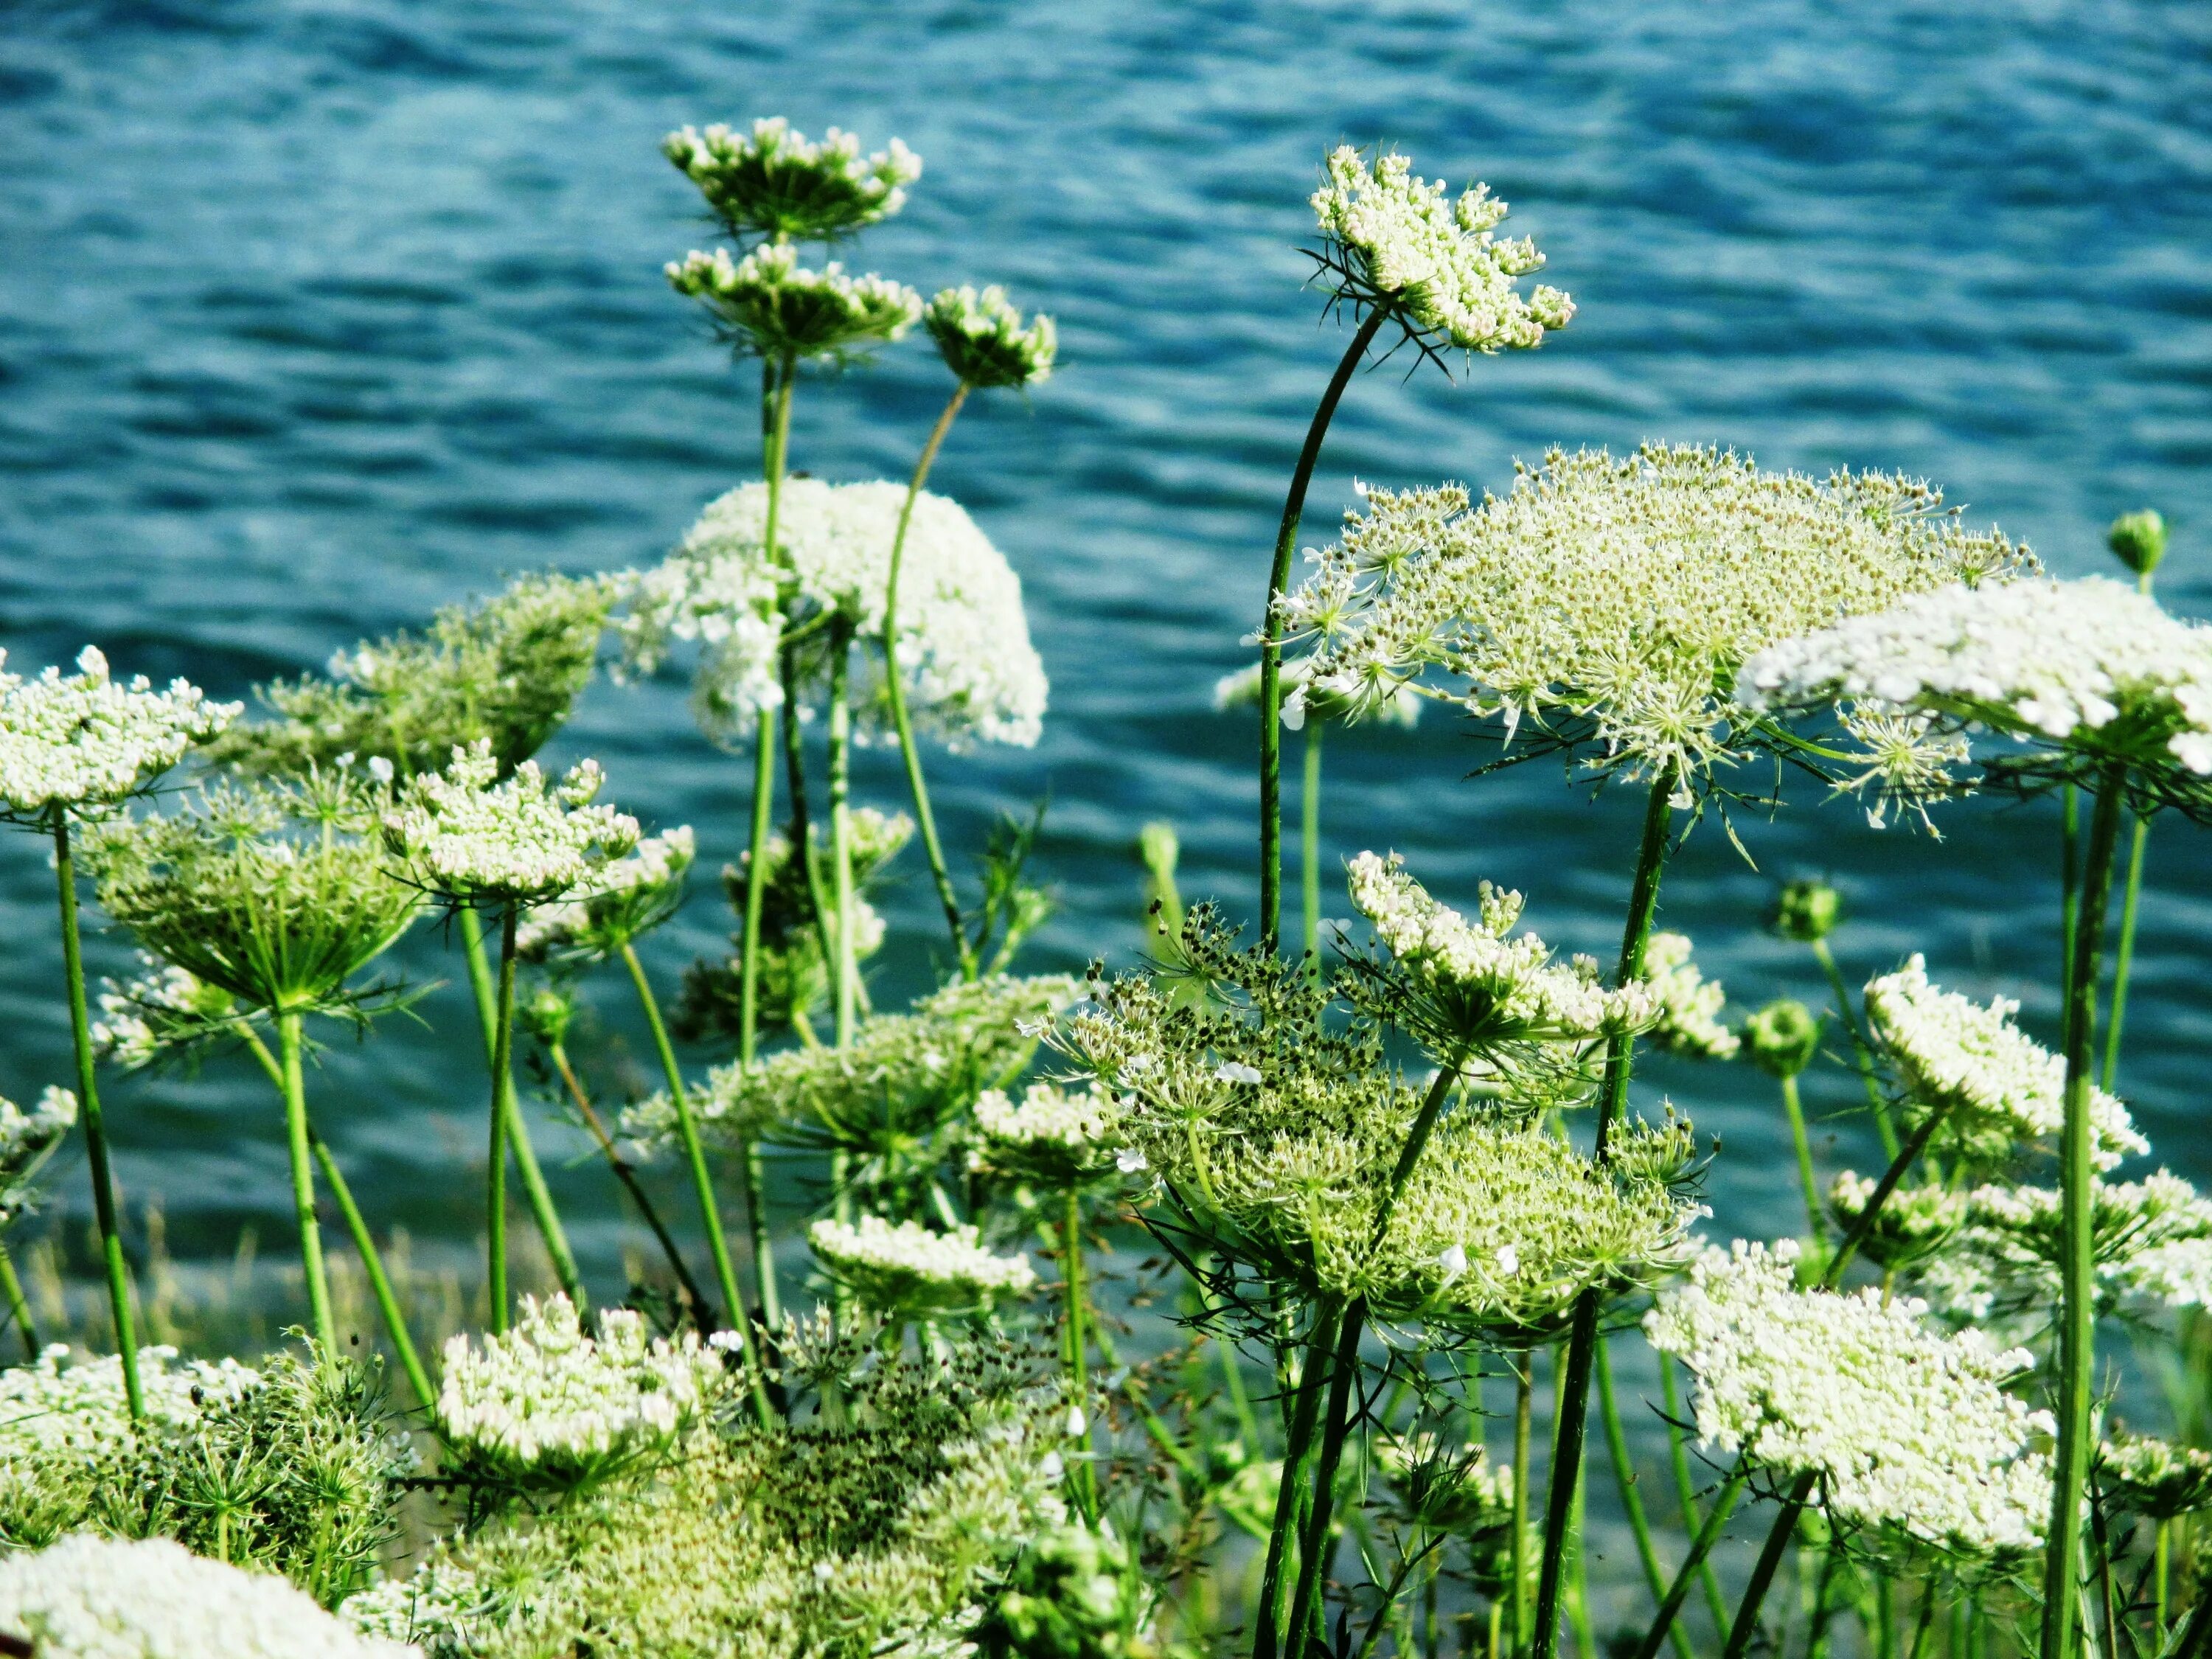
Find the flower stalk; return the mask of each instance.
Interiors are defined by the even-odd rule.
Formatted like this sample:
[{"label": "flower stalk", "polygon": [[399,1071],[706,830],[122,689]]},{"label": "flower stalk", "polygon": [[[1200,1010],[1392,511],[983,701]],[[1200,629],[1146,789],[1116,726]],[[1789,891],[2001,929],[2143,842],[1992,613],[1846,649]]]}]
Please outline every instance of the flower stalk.
[{"label": "flower stalk", "polygon": [[1301,833],[1303,921],[1303,948],[1310,974],[1317,981],[1322,973],[1320,951],[1321,901],[1320,805],[1322,779],[1322,742],[1326,721],[1310,717],[1304,738]]},{"label": "flower stalk", "polygon": [[1080,1188],[1071,1184],[1065,1195],[1061,1233],[1063,1286],[1066,1333],[1071,1390],[1077,1411],[1084,1415],[1083,1453],[1068,1479],[1077,1507],[1086,1524],[1095,1524],[1099,1512],[1096,1471],[1090,1459],[1090,1388],[1087,1358],[1087,1289],[1085,1280]]},{"label": "flower stalk", "polygon": [[0,1294],[4,1294],[9,1319],[16,1327],[24,1347],[27,1360],[35,1361],[41,1349],[37,1327],[11,1255],[0,1243]]},{"label": "flower stalk", "polygon": [[295,1216],[301,1242],[303,1271],[315,1334],[325,1368],[336,1364],[338,1349],[315,1201],[312,1155],[303,1079],[301,1015],[295,1009],[279,1011],[276,1019],[282,1083]]}]

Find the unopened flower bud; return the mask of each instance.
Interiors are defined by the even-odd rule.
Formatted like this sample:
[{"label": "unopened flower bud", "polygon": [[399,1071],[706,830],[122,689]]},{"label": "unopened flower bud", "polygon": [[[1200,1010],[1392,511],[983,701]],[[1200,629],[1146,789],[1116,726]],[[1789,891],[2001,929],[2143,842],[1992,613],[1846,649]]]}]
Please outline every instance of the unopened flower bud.
[{"label": "unopened flower bud", "polygon": [[1747,1018],[1741,1032],[1744,1051],[1763,1070],[1778,1078],[1795,1078],[1808,1066],[1818,1048],[1820,1022],[1809,1008],[1800,1001],[1784,999],[1771,1002]]},{"label": "unopened flower bud", "polygon": [[2107,531],[2107,543],[2112,551],[2130,570],[2140,576],[2148,576],[2162,561],[2167,544],[2167,529],[2161,514],[2154,509],[2145,509],[2121,515],[2113,520]]},{"label": "unopened flower bud", "polygon": [[1808,943],[1820,940],[1832,933],[1840,919],[1840,894],[1830,884],[1816,878],[1786,883],[1780,896],[1773,925],[1786,938]]}]

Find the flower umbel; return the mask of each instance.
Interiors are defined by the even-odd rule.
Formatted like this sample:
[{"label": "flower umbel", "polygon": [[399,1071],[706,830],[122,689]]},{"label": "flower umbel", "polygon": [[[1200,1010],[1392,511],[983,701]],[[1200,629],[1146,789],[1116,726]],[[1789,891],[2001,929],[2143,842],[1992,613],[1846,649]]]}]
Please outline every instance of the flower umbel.
[{"label": "flower umbel", "polygon": [[218,732],[240,712],[239,705],[208,702],[202,690],[179,678],[158,692],[143,675],[124,684],[112,680],[103,653],[88,645],[77,659],[78,673],[65,677],[52,666],[32,681],[0,672],[0,815],[22,823],[42,822],[57,811],[98,817],[174,765],[193,744]]},{"label": "flower umbel", "polygon": [[640,838],[635,819],[593,800],[604,781],[598,763],[586,759],[550,789],[534,761],[525,762],[502,783],[488,741],[454,752],[447,771],[411,779],[383,819],[384,841],[410,880],[454,902],[538,903],[563,896],[595,880],[608,861],[629,851]]},{"label": "flower umbel", "polygon": [[807,1240],[832,1277],[850,1287],[872,1310],[900,1318],[948,1316],[980,1311],[1002,1297],[1018,1297],[1034,1286],[1036,1276],[1025,1255],[1000,1256],[981,1246],[976,1228],[966,1224],[946,1233],[934,1233],[911,1220],[893,1226],[878,1216],[864,1215],[853,1225],[824,1218],[810,1227]]},{"label": "flower umbel", "polygon": [[695,250],[665,269],[676,291],[702,301],[738,353],[771,358],[852,360],[901,337],[922,314],[920,294],[902,284],[875,275],[851,276],[835,260],[817,270],[799,265],[795,247],[772,243],[733,261],[726,248],[708,253]]},{"label": "flower umbel", "polygon": [[1052,373],[1057,353],[1056,325],[1051,317],[1039,313],[1025,325],[1019,311],[1008,301],[1002,288],[964,286],[941,290],[930,300],[923,316],[924,325],[951,373],[963,383],[979,389],[1019,388],[1042,383]]},{"label": "flower umbel", "polygon": [[820,142],[811,142],[780,117],[758,118],[742,134],[724,123],[672,131],[662,143],[663,154],[698,187],[714,215],[730,235],[738,240],[830,240],[842,238],[898,211],[923,169],[921,159],[895,137],[885,150],[863,155],[857,137],[832,126]]}]

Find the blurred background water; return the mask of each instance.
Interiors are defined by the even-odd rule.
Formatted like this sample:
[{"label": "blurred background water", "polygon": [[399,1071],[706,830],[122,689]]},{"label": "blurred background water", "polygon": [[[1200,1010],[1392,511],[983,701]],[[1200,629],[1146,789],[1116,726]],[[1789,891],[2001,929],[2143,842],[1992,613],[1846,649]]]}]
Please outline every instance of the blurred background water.
[{"label": "blurred background water", "polygon": [[[2175,526],[2161,592],[2184,612],[2212,611],[2212,10],[2179,1],[1562,5],[832,3],[678,7],[648,0],[18,2],[0,9],[0,641],[21,670],[100,644],[123,671],[187,674],[228,697],[531,568],[609,569],[655,560],[704,503],[757,465],[750,389],[659,271],[708,234],[657,141],[673,125],[773,113],[912,143],[928,165],[909,207],[849,257],[921,287],[994,280],[1061,319],[1065,368],[1030,400],[977,399],[935,471],[1016,563],[1054,691],[1042,744],[934,764],[951,842],[974,847],[995,809],[1052,798],[1041,863],[1064,902],[1027,965],[1128,959],[1141,939],[1138,826],[1165,817],[1182,833],[1186,893],[1252,904],[1253,725],[1211,710],[1213,678],[1244,660],[1287,468],[1342,337],[1302,284],[1316,162],[1338,140],[1396,142],[1426,174],[1489,180],[1582,310],[1542,351],[1476,362],[1459,386],[1389,368],[1355,385],[1322,460],[1308,538],[1325,537],[1354,479],[1498,487],[1549,445],[1719,442],[1776,466],[1906,468],[2073,575],[2110,568],[2101,529],[2117,511],[2154,504]],[[1949,811],[1940,843],[1800,793],[1775,820],[1741,826],[1756,870],[1708,824],[1667,878],[1663,924],[1690,932],[1741,1007],[1820,988],[1810,957],[1763,930],[1780,878],[1829,874],[1850,907],[1837,948],[1855,980],[1917,948],[1958,988],[2021,996],[2045,1036],[2055,1034],[2057,816],[2050,803]],[[1394,848],[1449,896],[1487,877],[1527,890],[1529,922],[1562,946],[1609,953],[1617,939],[1638,805],[1567,787],[1551,765],[1465,781],[1482,750],[1434,711],[1419,732],[1369,731],[1331,748],[1327,854]],[[360,1050],[335,1033],[313,1093],[375,1224],[464,1261],[475,1233],[483,1083],[456,955],[423,928],[403,952],[410,971],[456,983]],[[281,1132],[271,1092],[247,1064],[218,1061],[198,1075],[114,1081],[110,1108],[133,1213],[157,1200],[179,1260],[227,1259],[245,1225],[286,1255]],[[2123,1086],[2173,1168],[2212,1178],[2201,1121],[2208,842],[2179,821],[2154,833]],[[680,686],[599,683],[551,757],[599,757],[617,799],[657,825],[693,823],[709,871],[740,846],[744,773],[693,733]],[[805,383],[795,416],[793,464],[833,480],[903,475],[946,386],[919,335],[866,370]],[[0,1092],[27,1100],[69,1069],[50,874],[39,843],[0,842]],[[1721,1228],[1777,1231],[1797,1214],[1771,1085],[1745,1069],[1652,1064],[1638,1075],[1724,1139],[1711,1179]],[[594,1283],[618,1286],[623,1230],[605,1172],[550,1123],[539,1132]],[[888,1005],[921,986],[940,924],[912,854],[875,992]],[[708,880],[647,953],[665,986],[732,925]],[[601,1053],[644,1079],[627,990],[599,982]],[[79,1159],[56,1176],[52,1205],[75,1230],[88,1213]],[[902,803],[888,757],[864,758],[860,799]],[[1868,1160],[1867,1136],[1824,1123],[1824,1164]],[[1832,1070],[1811,1091],[1815,1110],[1847,1109],[1854,1089]],[[91,942],[95,970],[124,971],[129,952],[112,934]]]}]

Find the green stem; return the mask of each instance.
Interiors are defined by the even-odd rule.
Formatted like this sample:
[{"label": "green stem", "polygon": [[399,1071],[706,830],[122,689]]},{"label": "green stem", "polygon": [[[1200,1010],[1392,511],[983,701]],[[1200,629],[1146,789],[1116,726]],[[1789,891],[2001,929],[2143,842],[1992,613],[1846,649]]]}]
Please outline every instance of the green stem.
[{"label": "green stem", "polygon": [[1823,1266],[1826,1243],[1824,1217],[1799,1086],[1795,1074],[1781,1078],[1781,1090],[1795,1148],[1815,1269]]},{"label": "green stem", "polygon": [[1319,846],[1320,804],[1322,776],[1322,739],[1325,722],[1310,714],[1307,722],[1304,744],[1301,836],[1304,952],[1311,975],[1317,981],[1322,975],[1320,945],[1321,863]]},{"label": "green stem", "polygon": [[1780,1514],[1773,1525],[1754,1566],[1729,1633],[1723,1659],[1741,1659],[1758,1632],[1760,1607],[1794,1534],[1796,1523],[1814,1488],[1818,1474],[1809,1472],[1796,1476],[1783,1498]]},{"label": "green stem", "polygon": [[1657,1613],[1632,1659],[1655,1659],[1662,1645],[1668,1640],[1693,1578],[1705,1570],[1710,1555],[1747,1484],[1749,1471],[1740,1464],[1715,1498],[1703,1525],[1698,1528],[1689,1552],[1661,1601]]},{"label": "green stem", "polygon": [[[576,1261],[554,1204],[520,1105],[512,1068],[512,963],[502,963],[500,972],[506,979],[509,1056],[504,1066],[497,1060],[501,991],[486,956],[481,925],[473,909],[463,909],[459,915],[466,963],[501,1109],[500,1137],[510,1150],[523,1184],[526,1201],[562,1289],[581,1315],[588,1306]],[[503,1218],[499,1234],[502,1279],[506,1258]],[[505,1191],[504,1166],[499,1171],[500,1189]]]},{"label": "green stem", "polygon": [[1509,1561],[1511,1581],[1510,1628],[1511,1650],[1516,1656],[1525,1650],[1530,1617],[1527,1554],[1530,1528],[1529,1499],[1533,1416],[1534,1351],[1522,1352],[1516,1365],[1512,1455],[1514,1479]]},{"label": "green stem", "polygon": [[[757,1056],[761,939],[775,775],[775,754],[770,722],[791,718],[789,709],[762,714],[757,738],[744,902],[740,986],[739,1061],[750,1066]],[[766,1210],[763,1160],[757,1144],[749,1137],[740,1146],[740,1161],[753,1253],[759,1317],[770,1333],[780,1328],[781,1318],[772,1242]]]},{"label": "green stem", "polygon": [[784,694],[784,716],[781,724],[787,784],[792,800],[790,837],[804,879],[816,938],[825,969],[836,963],[836,951],[830,919],[830,908],[812,834],[805,767],[803,735],[799,717],[799,672],[796,652],[787,646],[780,653],[780,675]]},{"label": "green stem", "polygon": [[757,1416],[763,1429],[772,1427],[775,1416],[768,1395],[765,1376],[720,1217],[718,1202],[687,1088],[662,1015],[634,944],[625,940],[620,951],[649,1026],[670,1091],[681,1140],[708,1241],[726,1319],[738,1334]]},{"label": "green stem", "polygon": [[[1535,1618],[1529,1649],[1533,1659],[1552,1659],[1556,1642],[1559,1601],[1566,1544],[1583,1458],[1589,1373],[1595,1345],[1600,1291],[1594,1286],[1578,1297],[1556,1406],[1557,1416]],[[1640,977],[1656,910],[1671,821],[1669,780],[1656,777],[1650,787],[1615,982],[1617,988]],[[1634,1033],[1622,1030],[1608,1038],[1603,1088],[1595,1133],[1595,1158],[1601,1166],[1608,1161],[1610,1131],[1625,1108],[1634,1051]]]},{"label": "green stem", "polygon": [[337,1359],[337,1340],[323,1255],[313,1188],[313,1171],[304,1091],[301,1016],[295,1009],[276,1013],[293,1193],[307,1292],[323,1366],[333,1366]]},{"label": "green stem", "polygon": [[2136,817],[2133,827],[2118,941],[2111,1006],[2100,1086],[2109,1093],[2114,1090],[2121,1047],[2122,1030],[2133,960],[2149,822],[2147,817]]},{"label": "green stem", "polygon": [[[1686,1534],[1694,1538],[1702,1529],[1686,1439],[1680,1425],[1681,1405],[1675,1377],[1675,1362],[1672,1355],[1660,1354],[1659,1358],[1670,1462],[1680,1510]],[[1726,1629],[1729,1619],[1717,1577],[1709,1559],[1699,1564],[1698,1577],[1714,1631],[1717,1632]]]},{"label": "green stem", "polygon": [[1289,1547],[1297,1534],[1310,1476],[1325,1378],[1321,1356],[1334,1350],[1343,1310],[1341,1300],[1325,1295],[1316,1305],[1314,1320],[1305,1341],[1306,1360],[1295,1381],[1285,1385],[1290,1401],[1284,1461],[1255,1618],[1254,1659],[1277,1659],[1290,1584],[1284,1571]]},{"label": "green stem", "polygon": [[25,1348],[27,1361],[35,1362],[42,1348],[34,1320],[11,1255],[3,1244],[0,1244],[0,1292],[4,1292],[10,1318],[16,1325]]},{"label": "green stem", "polygon": [[84,982],[69,818],[58,808],[50,820],[54,842],[65,978],[77,1074],[80,1109],[85,1127],[90,1176],[114,1329],[130,1415],[135,1424],[145,1416],[129,1279],[114,1203],[108,1143],[97,1091]]},{"label": "green stem", "polygon": [[2070,982],[2078,925],[2078,905],[2080,839],[2078,793],[2075,785],[2069,781],[2063,789],[2062,857],[2062,982]]},{"label": "green stem", "polygon": [[[489,1058],[491,1095],[489,1109],[489,1133],[486,1200],[488,1289],[490,1304],[489,1323],[493,1334],[505,1334],[508,1326],[508,1284],[506,1230],[507,1140],[508,1115],[505,1109],[504,1066],[508,1057],[509,1023],[500,1012],[503,1003],[511,1007],[514,942],[516,927],[517,908],[510,903],[502,909],[501,993],[495,993],[488,1025],[491,1046]],[[476,938],[473,925],[465,921],[465,936]]]},{"label": "green stem", "polygon": [[712,1328],[713,1308],[693,1278],[678,1247],[638,1177],[635,1169],[623,1155],[592,1104],[562,1042],[555,1041],[547,1043],[550,1058],[610,1168],[628,1193],[658,1242],[678,1283],[695,1327],[702,1332]]},{"label": "green stem", "polygon": [[1273,951],[1279,943],[1281,878],[1280,766],[1281,641],[1276,631],[1274,605],[1286,587],[1305,500],[1322,445],[1339,402],[1373,338],[1393,312],[1388,302],[1374,307],[1358,325],[1336,368],[1313,416],[1291,481],[1273,551],[1266,603],[1260,627],[1261,639],[1260,787],[1260,912],[1262,948]]},{"label": "green stem", "polygon": [[[1601,1413],[1624,1513],[1628,1519],[1645,1578],[1655,1604],[1664,1597],[1666,1583],[1646,1513],[1638,1490],[1635,1468],[1617,1406],[1607,1344],[1601,1337],[1595,1348],[1594,1364]],[[1694,1651],[1686,1632],[1670,1624],[1670,1634],[1680,1659],[1694,1659]],[[1672,1363],[1662,1354],[1662,1364]]]},{"label": "green stem", "polygon": [[1894,1158],[1899,1141],[1877,1074],[1872,1049],[1855,1013],[1853,1000],[1834,957],[1825,939],[1812,940],[1812,948],[1830,983],[1839,1018],[1844,1024],[1851,1046],[1855,1068],[1860,1078],[1886,1157]]},{"label": "green stem", "polygon": [[404,1313],[378,1248],[353,1195],[327,1146],[310,1125],[308,1131],[311,1147],[339,1209],[369,1279],[373,1292],[404,1374],[421,1406],[427,1409],[434,1407],[438,1398],[412,1338]]},{"label": "green stem", "polygon": [[885,662],[885,689],[929,866],[964,981],[974,981],[979,975],[975,951],[969,939],[933,812],[919,750],[914,734],[897,659],[896,607],[904,548],[914,507],[940,447],[971,389],[968,381],[959,381],[925,442],[902,505],[890,556],[886,585],[882,643]]},{"label": "green stem", "polygon": [[837,623],[831,629],[828,763],[834,901],[836,908],[834,944],[836,1046],[842,1050],[851,1046],[857,1018],[854,910],[849,798],[850,732],[849,683],[850,626]]},{"label": "green stem", "polygon": [[[1086,1304],[1080,1198],[1079,1190],[1072,1186],[1066,1195],[1062,1227],[1062,1263],[1068,1364],[1075,1406],[1085,1417],[1085,1453],[1089,1451],[1091,1403],[1087,1363]],[[1098,1506],[1095,1471],[1087,1455],[1079,1459],[1068,1482],[1082,1519],[1088,1524],[1097,1522]]]},{"label": "green stem", "polygon": [[1366,1307],[1364,1297],[1354,1298],[1346,1308],[1329,1365],[1329,1389],[1320,1454],[1314,1470],[1301,1546],[1299,1576],[1292,1601],[1291,1653],[1308,1652],[1321,1639],[1331,1545],[1334,1489],[1350,1422],[1350,1401],[1359,1369],[1358,1351]]},{"label": "green stem", "polygon": [[2071,1659],[2075,1647],[2081,1499],[2092,1448],[2091,1416],[2094,1381],[2094,1304],[2093,1218],[2094,1131],[2090,1115],[2095,993],[2122,802],[2122,775],[2116,765],[2108,769],[2097,791],[2067,987],[2065,1026],[2066,1090],[2062,1152],[2062,1307],[2060,1324],[2058,1431],[2052,1507],[2045,1567],[2039,1659]]}]

